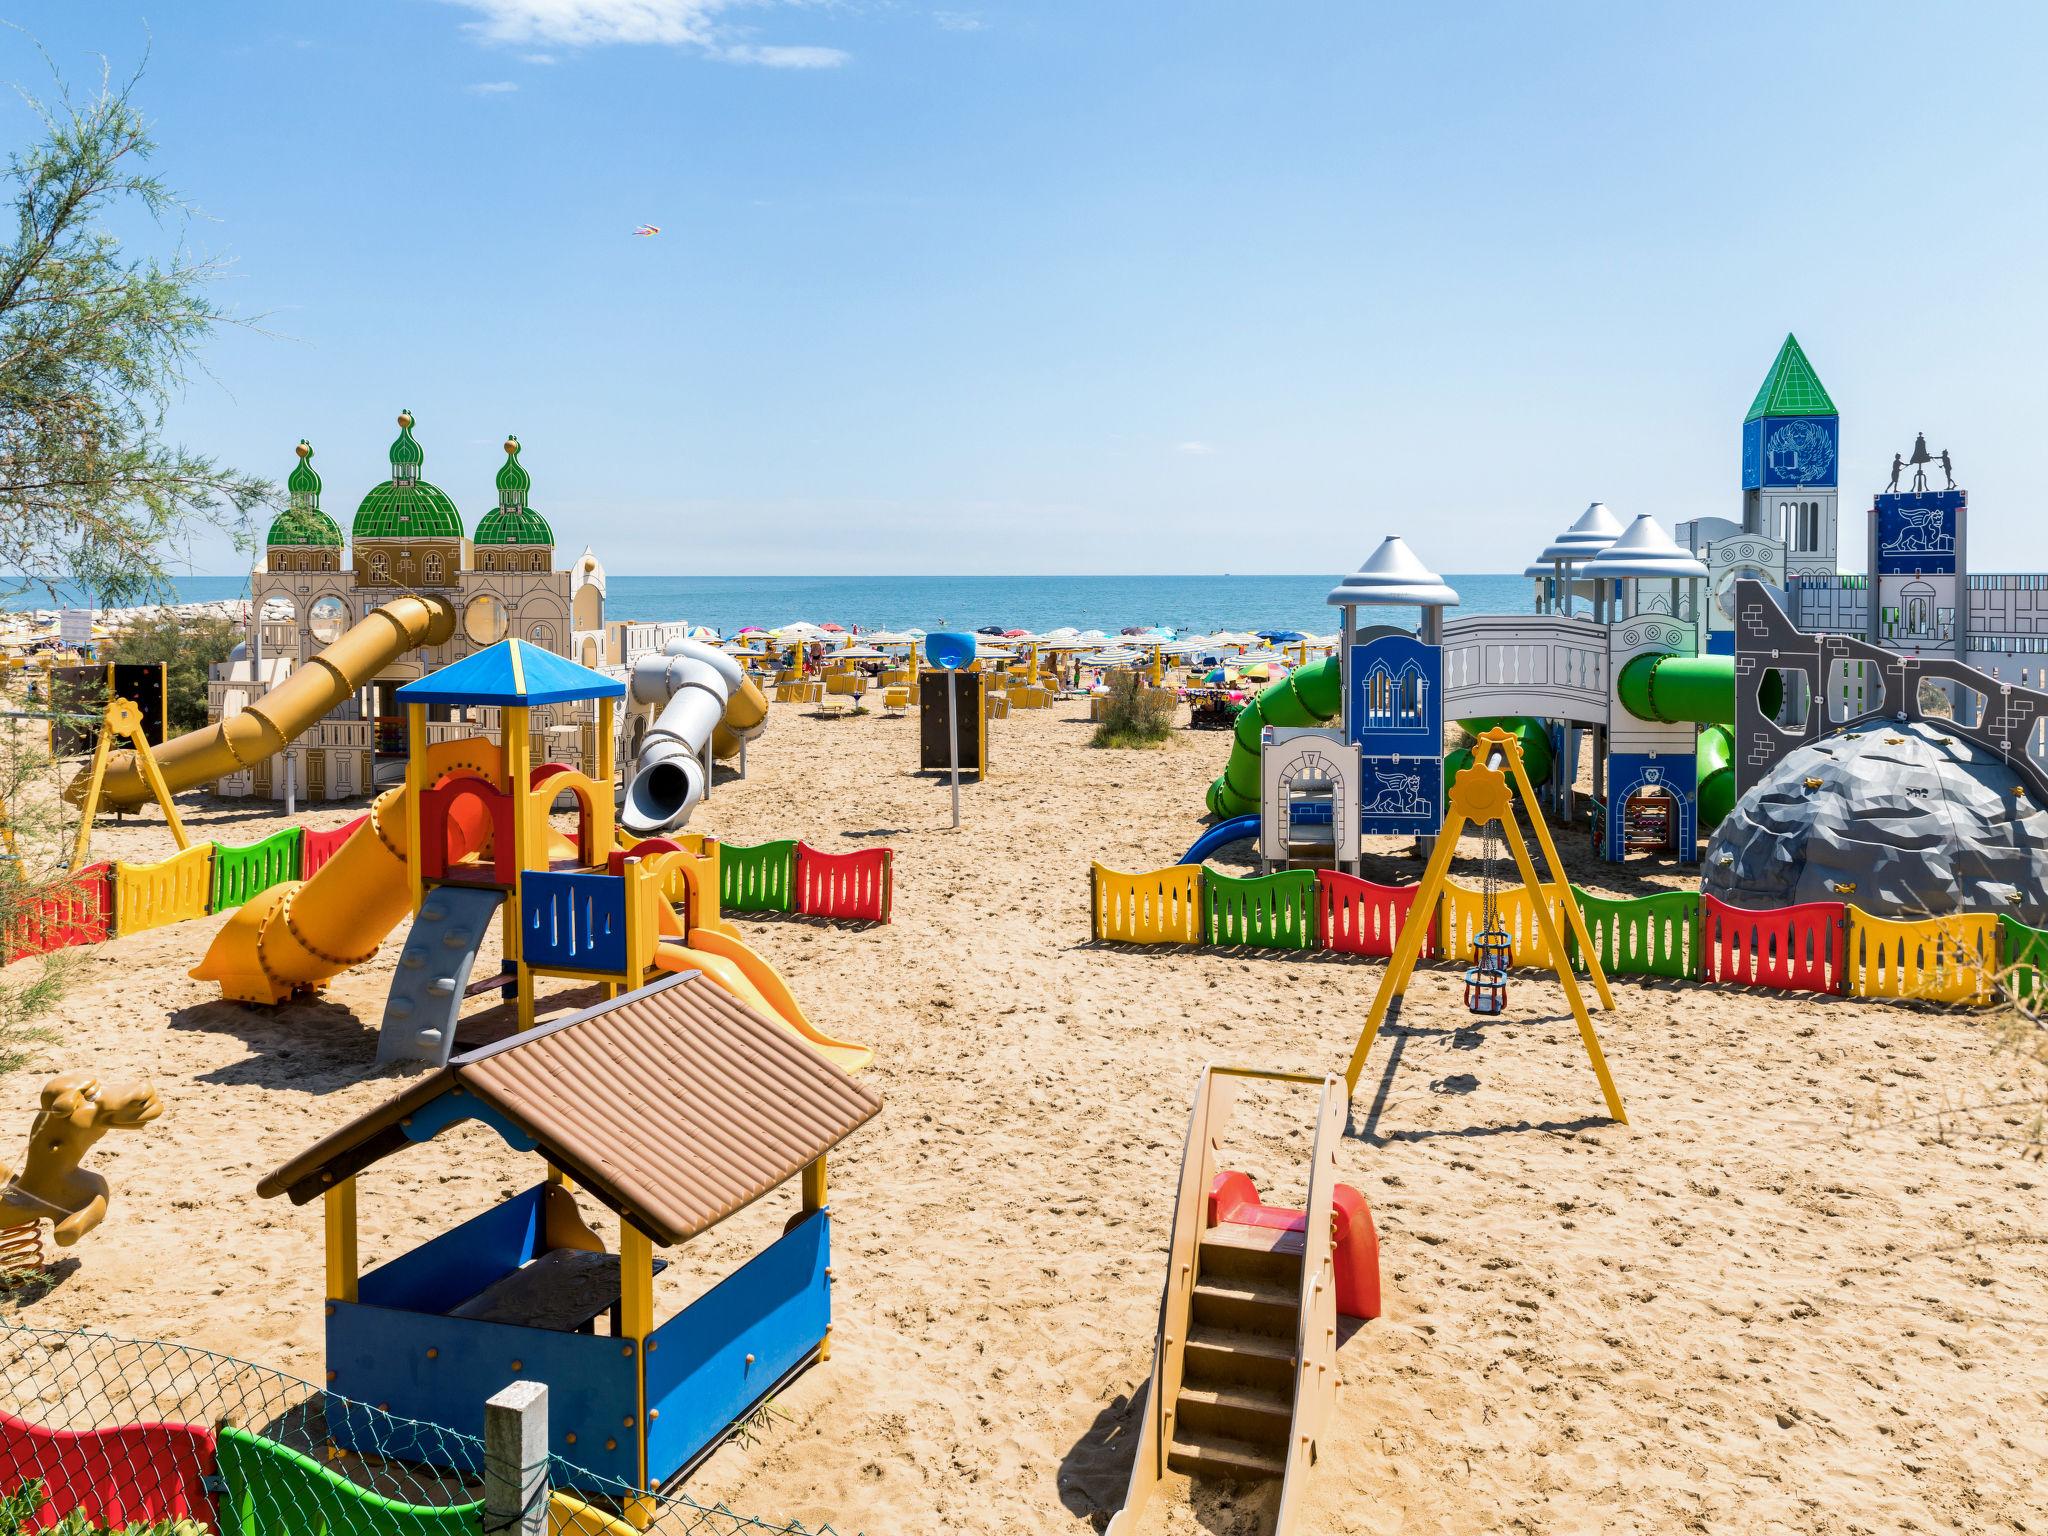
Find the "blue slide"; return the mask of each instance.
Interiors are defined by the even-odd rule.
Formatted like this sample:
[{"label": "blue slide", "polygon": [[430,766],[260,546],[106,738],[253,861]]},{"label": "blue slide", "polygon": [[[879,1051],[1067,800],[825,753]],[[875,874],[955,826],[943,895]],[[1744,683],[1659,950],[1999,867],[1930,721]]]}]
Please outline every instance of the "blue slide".
[{"label": "blue slide", "polygon": [[1261,817],[1254,813],[1236,817],[1222,822],[1203,833],[1178,862],[1182,865],[1200,863],[1217,850],[1234,842],[1256,838],[1259,834]]}]

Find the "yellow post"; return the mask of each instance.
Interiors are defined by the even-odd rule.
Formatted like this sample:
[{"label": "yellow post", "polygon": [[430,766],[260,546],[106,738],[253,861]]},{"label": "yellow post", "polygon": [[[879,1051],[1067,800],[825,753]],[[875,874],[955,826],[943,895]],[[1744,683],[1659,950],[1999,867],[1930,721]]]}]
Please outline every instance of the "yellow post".
[{"label": "yellow post", "polygon": [[179,851],[189,848],[189,840],[170,791],[147,739],[138,707],[128,700],[116,699],[109,705],[106,729],[129,739],[153,795],[163,812]]},{"label": "yellow post", "polygon": [[[1610,987],[1576,899],[1571,894],[1561,861],[1541,813],[1523,764],[1517,739],[1497,726],[1481,738],[1503,745],[1522,802],[1529,810],[1531,825],[1552,875],[1568,897],[1565,903],[1568,919],[1604,1008],[1612,1010],[1615,1006]],[[1557,950],[1562,964],[1563,951]]]},{"label": "yellow post", "polygon": [[608,697],[598,700],[598,753],[595,778],[603,785],[610,789],[615,771],[614,754],[614,737],[616,714],[616,700]]},{"label": "yellow post", "polygon": [[354,1302],[358,1295],[357,1187],[355,1178],[351,1177],[325,1191],[323,1198],[325,1234],[326,1292],[328,1300]]},{"label": "yellow post", "polygon": [[110,732],[104,724],[96,742],[86,795],[80,803],[80,824],[69,869],[74,873],[83,866],[89,851],[92,825],[98,809],[110,747]]},{"label": "yellow post", "polygon": [[654,1331],[652,1286],[653,1276],[652,1243],[648,1236],[621,1218],[619,1254],[621,1293],[621,1338],[634,1341],[636,1356],[636,1412],[632,1431],[637,1439],[639,1486],[648,1487],[646,1455],[646,1366],[647,1340]]},{"label": "yellow post", "polygon": [[416,918],[423,903],[421,807],[421,796],[427,788],[427,756],[426,705],[422,703],[407,703],[407,742],[405,832],[408,855],[406,861],[412,911]]},{"label": "yellow post", "polygon": [[1347,1096],[1353,1094],[1377,1036],[1393,1004],[1404,992],[1435,913],[1450,860],[1467,821],[1459,807],[1455,785],[1451,812],[1439,835],[1377,990],[1365,1025],[1345,1071]]},{"label": "yellow post", "polygon": [[[828,1199],[827,1155],[821,1153],[814,1161],[803,1168],[801,1176],[802,1211],[807,1215],[826,1209]],[[820,1341],[818,1355],[820,1362],[829,1360],[831,1352],[831,1328],[828,1322],[825,1335]],[[828,1285],[830,1281],[830,1273],[828,1269]]]}]

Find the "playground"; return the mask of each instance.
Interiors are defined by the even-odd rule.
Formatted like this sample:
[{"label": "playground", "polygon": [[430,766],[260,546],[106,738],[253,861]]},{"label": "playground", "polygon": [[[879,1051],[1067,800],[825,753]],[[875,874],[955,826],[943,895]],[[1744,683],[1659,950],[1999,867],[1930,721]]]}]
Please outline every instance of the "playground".
[{"label": "playground", "polygon": [[[2018,1529],[2037,1509],[2048,1260],[2038,1240],[2048,1174],[2025,1154],[2048,1074],[2003,1050],[1987,1014],[1616,975],[1616,1008],[1595,1015],[1631,1124],[1611,1125],[1557,980],[1518,968],[1505,1014],[1478,1019],[1459,1007],[1460,969],[1424,963],[1366,1063],[1335,1160],[1378,1224],[1384,1314],[1339,1349],[1344,1382],[1302,1517],[1307,1531]],[[688,1484],[698,1500],[845,1532],[1098,1530],[1123,1498],[1157,1326],[1160,1272],[1193,1083],[1210,1060],[1340,1073],[1371,1006],[1382,962],[1332,952],[1093,943],[1086,858],[1126,871],[1172,867],[1220,765],[1215,735],[1178,731],[1162,752],[1087,753],[1084,700],[995,721],[992,777],[964,787],[962,828],[950,830],[944,783],[916,772],[918,719],[871,718],[857,732],[780,707],[738,782],[723,767],[688,829],[746,845],[801,835],[819,850],[897,849],[893,921],[878,928],[784,916],[734,916],[747,944],[789,980],[820,1033],[873,1048],[860,1082],[888,1103],[834,1164],[832,1361],[790,1382],[750,1436],[719,1448]],[[251,1009],[188,977],[221,919],[175,922],[76,953],[83,973],[53,1023],[63,1059],[115,1082],[154,1078],[168,1113],[92,1154],[116,1193],[106,1224],[64,1259],[53,1286],[7,1304],[20,1321],[197,1344],[321,1380],[323,1228],[316,1211],[258,1197],[257,1181],[418,1077],[370,1066],[401,943],[334,978],[320,998]],[[531,1159],[473,1122],[366,1173],[358,1241],[366,1271],[530,1185]],[[684,1305],[776,1238],[800,1204],[791,1186],[666,1254],[655,1309]],[[184,795],[179,802],[191,840],[245,846],[293,826],[332,831],[362,813],[360,801],[284,815],[272,800]],[[1270,1197],[1299,1204],[1307,1115],[1243,1113],[1236,1152]],[[1614,899],[1698,888],[1698,868],[1667,861],[1604,862],[1577,836],[1558,845],[1571,882]],[[1224,1487],[1158,1510],[1147,1531],[1251,1531],[1268,1493]],[[160,861],[172,848],[159,811],[148,807],[95,830],[94,858]],[[1373,878],[1411,884],[1424,872],[1406,837],[1364,836]],[[534,1005],[543,1022],[599,1000],[590,982],[542,976]],[[6,1076],[15,1142],[58,1052]],[[1216,854],[1218,870],[1253,873],[1249,843]],[[1475,879],[1482,842],[1471,834],[1451,878]],[[496,935],[476,954],[476,976],[495,973]]]}]

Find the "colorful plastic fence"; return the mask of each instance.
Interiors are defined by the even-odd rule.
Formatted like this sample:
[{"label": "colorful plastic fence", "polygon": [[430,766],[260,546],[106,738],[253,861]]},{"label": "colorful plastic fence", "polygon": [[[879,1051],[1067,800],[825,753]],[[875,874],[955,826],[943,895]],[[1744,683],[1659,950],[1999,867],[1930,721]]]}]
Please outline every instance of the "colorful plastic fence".
[{"label": "colorful plastic fence", "polygon": [[[1510,938],[1513,966],[1556,971],[1557,960],[1544,940],[1528,893],[1518,886],[1497,888],[1495,895],[1495,917]],[[1473,942],[1485,923],[1485,892],[1446,879],[1438,920],[1442,955],[1463,962],[1471,956]],[[1554,928],[1562,935],[1569,929],[1564,910],[1566,894],[1555,886],[1543,888]]]},{"label": "colorful plastic fence", "polygon": [[1737,908],[1709,895],[1701,896],[1701,979],[1787,991],[1841,992],[1843,985],[1847,906],[1837,902],[1807,903],[1760,911]]},{"label": "colorful plastic fence", "polygon": [[118,863],[114,868],[116,931],[124,937],[167,924],[206,915],[211,901],[214,844],[196,844],[165,860],[150,864]]},{"label": "colorful plastic fence", "polygon": [[793,909],[796,866],[796,840],[784,839],[751,846],[726,842],[721,845],[720,904],[725,911],[789,911]]},{"label": "colorful plastic fence", "polygon": [[1998,969],[1998,916],[1991,914],[1960,914],[1919,921],[1900,921],[1871,917],[1851,907],[1848,960],[1845,970],[1846,990],[1856,996],[1980,1004],[1991,1001]]},{"label": "colorful plastic fence", "polygon": [[[1385,886],[1336,870],[1317,870],[1318,936],[1322,949],[1371,957],[1390,957],[1420,886]],[[1437,924],[1433,915],[1420,953],[1423,958],[1436,954]]]},{"label": "colorful plastic fence", "polygon": [[120,1531],[129,1525],[186,1518],[220,1530],[213,1500],[204,1483],[214,1464],[215,1433],[199,1425],[151,1423],[77,1431],[44,1428],[0,1410],[0,1493],[11,1493],[33,1479],[42,1485],[43,1502],[21,1527],[28,1532],[46,1530],[77,1514],[97,1529]]},{"label": "colorful plastic fence", "polygon": [[1094,863],[1091,876],[1091,934],[1098,941],[1150,944],[1166,943],[1197,944],[1203,939],[1201,894],[1205,877],[1202,865],[1179,866],[1146,873],[1128,874]]},{"label": "colorful plastic fence", "polygon": [[310,880],[356,831],[368,822],[370,816],[367,812],[340,827],[327,831],[304,831],[301,839],[300,879]]},{"label": "colorful plastic fence", "polygon": [[2000,979],[2010,995],[2025,1006],[2037,1009],[2042,1006],[2044,995],[2044,976],[2048,976],[2048,931],[2031,927],[2001,913],[1999,917],[1999,951],[2003,967]]},{"label": "colorful plastic fence", "polygon": [[101,941],[111,937],[114,906],[112,864],[103,862],[82,869],[20,913],[5,935],[0,937],[0,964],[69,947]]},{"label": "colorful plastic fence", "polygon": [[[1694,892],[1673,891],[1627,900],[1600,897],[1575,889],[1592,946],[1608,976],[1641,975],[1688,979],[1697,973],[1700,896]],[[1567,929],[1563,937],[1576,967],[1583,968],[1576,936]]]},{"label": "colorful plastic fence", "polygon": [[888,922],[890,913],[893,851],[887,848],[864,849],[835,854],[821,851],[799,841],[796,847],[797,911],[807,915],[853,921]]},{"label": "colorful plastic fence", "polygon": [[213,844],[211,912],[219,912],[241,905],[270,886],[299,878],[304,829],[293,826],[250,845],[238,846],[217,843]]},{"label": "colorful plastic fence", "polygon": [[1240,879],[1207,870],[1201,878],[1203,944],[1301,950],[1317,947],[1315,871],[1297,870]]}]

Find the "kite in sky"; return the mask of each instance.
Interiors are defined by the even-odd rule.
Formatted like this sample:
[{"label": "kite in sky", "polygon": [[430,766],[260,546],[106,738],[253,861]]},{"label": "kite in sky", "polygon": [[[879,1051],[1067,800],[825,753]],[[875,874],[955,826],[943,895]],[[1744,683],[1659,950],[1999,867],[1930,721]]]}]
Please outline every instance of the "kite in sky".
[{"label": "kite in sky", "polygon": [[652,237],[661,234],[661,227],[657,225],[646,224],[638,227],[632,232],[636,237]]}]

